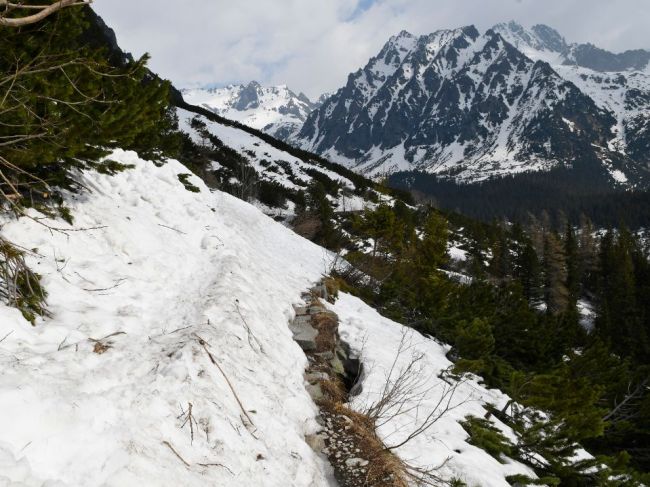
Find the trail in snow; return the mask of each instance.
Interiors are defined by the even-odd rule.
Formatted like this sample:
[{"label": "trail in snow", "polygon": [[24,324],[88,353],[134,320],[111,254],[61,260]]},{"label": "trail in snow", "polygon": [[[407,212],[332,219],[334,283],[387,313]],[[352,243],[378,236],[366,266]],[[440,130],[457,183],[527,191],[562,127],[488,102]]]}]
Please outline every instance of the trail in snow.
[{"label": "trail in snow", "polygon": [[[78,227],[105,227],[97,230],[54,234],[26,219],[4,225],[3,236],[39,254],[28,263],[42,275],[53,317],[31,327],[17,311],[0,305],[0,336],[11,333],[0,345],[0,485],[51,486],[186,486],[211,484],[235,486],[328,485],[325,463],[304,443],[304,435],[316,429],[316,408],[303,387],[304,354],[294,342],[286,324],[293,313],[291,305],[326,269],[327,252],[276,223],[249,205],[223,193],[210,193],[197,177],[190,181],[202,189],[199,195],[184,190],[176,175],[188,171],[174,160],[160,168],[120,150],[112,158],[137,166],[114,177],[87,174],[81,182],[93,190],[70,203]],[[204,339],[230,381],[255,425],[249,432],[241,419],[242,413],[226,382],[200,345],[197,337]],[[191,402],[196,421],[193,442],[182,415]],[[111,347],[101,355],[93,352],[95,341],[116,332],[124,332],[103,341]],[[263,351],[249,343],[242,317],[263,346]],[[191,467],[186,467],[164,442],[168,442]],[[214,462],[224,466],[200,467]]]},{"label": "trail in snow", "polygon": [[[208,484],[234,486],[329,486],[329,465],[306,444],[304,436],[318,432],[317,409],[304,387],[305,355],[294,341],[288,326],[301,295],[328,270],[331,255],[240,200],[220,192],[212,192],[195,176],[189,180],[201,190],[198,194],[187,191],[177,177],[188,170],[175,160],[159,168],[130,152],[116,151],[112,158],[135,167],[113,177],[89,173],[80,181],[92,191],[68,199],[77,228],[95,228],[78,232],[49,232],[28,218],[3,225],[2,236],[36,252],[28,264],[42,275],[52,315],[32,328],[16,310],[0,304],[0,309],[0,368],[0,486],[25,487],[200,486]],[[506,486],[505,474],[529,471],[513,461],[503,464],[466,442],[467,436],[457,422],[467,414],[483,415],[486,400],[499,405],[508,398],[471,380],[458,391],[471,399],[419,440],[397,450],[401,457],[429,467],[451,455],[443,473],[466,479],[469,485]],[[384,318],[357,299],[344,295],[332,308],[339,315],[341,335],[364,360],[363,392],[353,403],[371,399],[385,379],[404,327]],[[447,348],[412,331],[413,345],[425,355],[425,375],[435,382],[437,373],[450,364],[444,356]],[[387,438],[419,418],[403,415],[406,424],[389,422],[379,432]],[[66,223],[48,222],[65,229]],[[187,420],[191,403],[193,420]]]}]

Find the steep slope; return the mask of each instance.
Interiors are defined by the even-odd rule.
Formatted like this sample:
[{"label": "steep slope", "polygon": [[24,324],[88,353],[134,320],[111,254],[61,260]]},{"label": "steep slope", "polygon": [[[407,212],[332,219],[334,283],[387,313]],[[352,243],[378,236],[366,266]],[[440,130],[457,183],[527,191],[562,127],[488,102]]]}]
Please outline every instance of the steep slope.
[{"label": "steep slope", "polygon": [[[449,347],[386,318],[357,298],[343,293],[331,308],[339,315],[341,336],[361,358],[364,366],[360,392],[353,400],[354,408],[362,410],[382,397],[387,378],[393,383],[417,358],[416,369],[419,376],[413,380],[412,394],[395,414],[380,426],[379,433],[387,445],[398,445],[418,428],[426,424],[427,417],[441,409],[439,400],[451,391],[445,375],[453,365],[446,357]],[[513,485],[505,478],[516,474],[537,478],[532,470],[518,462],[504,458],[498,459],[486,454],[484,450],[470,444],[467,433],[460,424],[467,416],[482,418],[488,415],[485,405],[490,404],[504,408],[509,398],[498,390],[490,390],[474,380],[450,384],[458,384],[451,397],[447,396],[449,411],[420,435],[395,450],[400,457],[421,469],[438,468],[438,475],[445,480],[457,479],[470,486],[478,485],[507,487]],[[493,417],[493,425],[510,438],[515,439],[514,431]],[[415,391],[427,388],[423,398]]]},{"label": "steep slope", "polygon": [[221,189],[249,201],[255,200],[266,213],[285,220],[292,218],[307,203],[309,189],[316,183],[323,186],[335,211],[357,211],[383,200],[391,200],[397,191],[387,189],[343,166],[329,161],[315,154],[296,148],[252,127],[225,118],[205,108],[187,103],[180,92],[176,92],[173,101],[177,109],[181,130],[187,134],[193,143],[191,148],[186,143],[183,152],[183,162],[189,165],[214,189]]},{"label": "steep slope", "polygon": [[258,83],[253,81],[246,85],[231,85],[225,88],[203,89],[190,89],[182,90],[182,94],[188,103],[204,107],[226,118],[237,121],[254,128],[265,132],[281,140],[285,140],[298,131],[310,113],[318,106],[318,102],[313,103],[301,92],[298,96],[285,85],[268,87],[263,87]]},{"label": "steep slope", "polygon": [[[307,188],[316,181],[323,184],[334,207],[341,211],[358,210],[377,201],[381,198],[376,184],[353,171],[308,152],[296,148],[248,124],[222,116],[210,107],[206,100],[214,99],[215,94],[220,93],[221,101],[240,109],[255,106],[260,110],[269,112],[271,117],[275,117],[287,107],[289,118],[296,116],[289,108],[298,106],[301,114],[309,108],[303,95],[297,96],[285,87],[263,89],[255,81],[247,87],[235,87],[211,92],[199,90],[184,93],[201,106],[185,101],[183,92],[170,86],[170,102],[177,110],[181,128],[187,134],[181,157],[183,163],[191,167],[213,189],[220,189],[247,200],[256,201],[266,213],[285,220],[295,216],[297,207],[305,205]],[[116,61],[130,57],[118,45],[113,31],[89,8],[91,22],[96,26],[97,42],[104,46]],[[155,73],[149,72],[149,76],[157,78]],[[284,106],[281,100],[289,100]]]},{"label": "steep slope", "polygon": [[[130,153],[116,152],[112,158],[135,167],[114,177],[96,174],[86,176],[82,183],[93,192],[69,200],[78,231],[49,233],[42,225],[26,218],[3,225],[2,235],[34,251],[28,262],[42,274],[53,316],[30,326],[16,310],[0,305],[0,400],[1,404],[0,483],[7,479],[21,485],[122,485],[269,485],[286,486],[288,477],[297,485],[329,485],[325,464],[306,446],[304,435],[317,429],[314,406],[303,387],[304,354],[294,343],[286,322],[293,313],[291,306],[323,271],[324,250],[299,237],[249,205],[224,193],[211,193],[197,177],[190,177],[200,193],[187,191],[177,177],[189,171],[174,160],[159,168]],[[248,334],[254,335],[264,346],[250,346]],[[53,227],[69,229],[63,221],[48,221]],[[190,406],[195,421],[185,422]],[[223,372],[210,361],[209,350]]]},{"label": "steep slope", "polygon": [[[552,28],[541,25],[534,26],[529,30],[514,22],[499,24],[493,28],[531,59],[547,61],[560,76],[574,84],[595,102],[597,106],[612,114],[616,120],[614,131],[615,136],[609,143],[610,148],[627,155],[641,165],[647,167],[650,162],[650,83],[650,52],[641,50],[615,54],[597,48],[590,44],[569,44]],[[628,177],[621,173],[613,173],[619,180],[625,182]]]},{"label": "steep slope", "polygon": [[[0,406],[1,410],[0,483],[18,487],[47,485],[68,486],[204,485],[333,486],[325,460],[308,446],[304,437],[321,429],[315,420],[317,410],[306,391],[303,376],[306,360],[287,327],[302,293],[325,273],[332,254],[291,232],[250,205],[221,192],[212,192],[175,160],[161,166],[139,159],[134,153],[117,151],[110,157],[133,167],[115,176],[88,173],[82,180],[89,193],[67,198],[77,224],[73,228],[60,221],[22,219],[4,224],[1,235],[30,250],[29,264],[42,274],[52,315],[31,326],[16,310],[0,304]],[[453,458],[440,473],[445,478],[476,479],[475,467],[480,464],[484,486],[507,486],[505,475],[532,472],[510,459],[504,465],[469,443],[458,422],[468,414],[484,414],[482,404],[506,402],[508,398],[471,380],[461,383],[454,412],[431,433],[445,438],[445,445],[429,434],[419,438],[416,448],[426,447],[427,455],[418,459],[418,465],[434,467],[454,449]],[[395,338],[408,331],[345,294],[333,309],[341,315],[344,333],[367,366],[360,384],[365,398],[370,398],[395,359]],[[410,331],[414,347],[426,354],[425,366],[436,366],[421,377],[432,384],[423,402],[385,429],[416,427],[419,407],[423,413],[437,403],[444,384],[433,373],[450,365],[444,357],[448,348]],[[405,448],[399,454],[410,461],[413,449]],[[183,179],[197,186],[198,192],[186,190]],[[364,335],[373,336],[365,349],[362,345]],[[49,233],[42,223],[61,229]],[[510,436],[512,431],[498,424]]]},{"label": "steep slope", "polygon": [[[472,26],[419,37],[403,32],[389,40],[380,53],[362,69],[350,75],[348,83],[309,116],[295,141],[305,148],[323,154],[360,172],[373,175],[418,169],[462,182],[477,182],[494,177],[580,164],[589,166],[597,178],[616,185],[624,180],[634,184],[645,179],[647,171],[643,160],[634,159],[639,153],[627,153],[616,146],[612,132],[619,124],[616,116],[554,70],[547,62],[562,60],[556,49],[563,49],[564,41],[551,30],[540,27],[532,33],[508,31],[507,41],[498,29],[481,34]],[[645,125],[638,120],[634,125],[644,130]],[[515,39],[521,48],[512,46]]]}]

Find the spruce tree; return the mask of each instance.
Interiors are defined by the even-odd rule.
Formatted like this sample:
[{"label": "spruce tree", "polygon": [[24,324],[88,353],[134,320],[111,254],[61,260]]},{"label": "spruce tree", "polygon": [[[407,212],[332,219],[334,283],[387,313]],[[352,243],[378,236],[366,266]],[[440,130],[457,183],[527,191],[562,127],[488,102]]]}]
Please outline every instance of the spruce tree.
[{"label": "spruce tree", "polygon": [[582,282],[584,287],[590,294],[594,294],[596,290],[596,283],[598,267],[598,251],[594,235],[594,231],[593,224],[585,215],[581,215],[580,221],[579,242],[579,258],[578,260],[580,265],[579,274],[582,278]]},{"label": "spruce tree", "polygon": [[421,239],[417,243],[417,253],[416,264],[420,269],[424,273],[436,271],[448,261],[447,249],[448,235],[449,234],[447,221],[442,215],[435,211],[431,211],[424,222]]},{"label": "spruce tree", "polygon": [[516,270],[515,274],[522,286],[523,293],[531,306],[535,306],[541,297],[541,275],[540,262],[537,254],[533,246],[531,239],[526,236],[522,236],[523,241],[521,244],[516,260]]},{"label": "spruce tree", "polygon": [[367,209],[362,216],[355,221],[357,230],[372,240],[372,258],[376,257],[378,253],[385,254],[395,251],[400,252],[402,243],[402,232],[397,220],[396,215],[392,208],[386,204],[380,204],[374,209]]},{"label": "spruce tree", "polygon": [[318,219],[320,225],[315,237],[315,241],[331,248],[335,247],[338,242],[338,235],[333,221],[334,213],[332,206],[327,197],[327,193],[323,184],[319,181],[313,180],[310,184],[307,190],[307,202],[308,208]]}]

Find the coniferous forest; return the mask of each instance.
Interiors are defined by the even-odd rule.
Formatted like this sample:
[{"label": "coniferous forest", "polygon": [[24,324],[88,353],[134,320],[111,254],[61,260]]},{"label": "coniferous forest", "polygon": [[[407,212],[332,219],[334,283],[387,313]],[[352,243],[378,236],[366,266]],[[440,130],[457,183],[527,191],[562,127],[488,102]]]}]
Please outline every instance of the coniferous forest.
[{"label": "coniferous forest", "polygon": [[[530,217],[528,224],[485,223],[454,213],[443,213],[432,208],[416,210],[399,201],[392,205],[381,205],[360,215],[351,215],[340,222],[346,237],[333,231],[324,237],[323,243],[335,243],[352,265],[337,274],[342,288],[363,297],[388,316],[454,346],[448,355],[456,362],[456,371],[478,373],[489,385],[506,391],[513,398],[513,406],[491,412],[523,435],[520,444],[510,446],[477,424],[473,428],[534,468],[542,478],[554,485],[625,485],[607,481],[608,475],[634,472],[639,480],[650,467],[650,395],[647,388],[650,363],[650,283],[648,251],[645,242],[626,229],[598,231],[585,216],[579,225],[553,223],[546,212],[539,218]],[[570,464],[580,444],[598,455],[596,460]],[[452,243],[465,251],[466,261],[452,261],[446,251]],[[593,465],[604,461],[610,468],[595,478]],[[538,417],[534,410],[547,411],[548,417]]]},{"label": "coniferous forest", "polygon": [[419,172],[393,173],[388,179],[390,185],[401,189],[413,191],[421,201],[425,201],[439,208],[457,212],[486,221],[505,218],[525,224],[530,214],[538,216],[545,211],[554,218],[561,212],[575,225],[579,224],[581,217],[586,215],[597,225],[602,227],[624,225],[634,229],[647,226],[650,212],[650,193],[646,190],[631,191],[627,188],[613,188],[599,172],[589,168],[580,167],[569,169],[560,167],[546,172],[521,174],[496,178],[473,184],[462,184],[430,174]]}]

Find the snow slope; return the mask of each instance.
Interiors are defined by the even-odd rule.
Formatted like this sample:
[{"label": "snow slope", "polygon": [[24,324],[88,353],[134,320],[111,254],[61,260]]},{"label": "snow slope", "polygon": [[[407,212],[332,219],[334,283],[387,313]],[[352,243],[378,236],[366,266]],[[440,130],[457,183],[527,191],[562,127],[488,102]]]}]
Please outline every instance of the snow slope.
[{"label": "snow slope", "polygon": [[[331,255],[250,206],[222,192],[211,192],[196,176],[189,179],[201,192],[188,192],[177,177],[189,171],[175,160],[160,167],[139,159],[134,152],[115,151],[111,158],[134,167],[115,176],[88,173],[79,177],[89,193],[67,198],[76,222],[73,230],[60,221],[43,221],[64,231],[49,231],[36,221],[25,218],[2,225],[2,236],[32,251],[28,264],[42,275],[52,315],[31,326],[16,310],[0,304],[0,466],[0,486],[22,487],[111,486],[334,486],[327,461],[310,449],[303,437],[318,431],[317,410],[306,391],[303,376],[307,358],[293,340],[288,324],[294,313],[292,305],[329,268]],[[467,435],[457,422],[468,414],[483,415],[485,401],[501,406],[508,398],[471,380],[459,386],[457,408],[417,440],[396,451],[401,457],[419,465],[434,466],[451,456],[441,474],[465,479],[470,486],[506,486],[505,475],[531,472],[525,467],[507,459],[503,464],[466,442]],[[341,335],[364,360],[363,392],[352,405],[361,408],[382,386],[405,328],[381,316],[357,299],[343,294],[333,308],[341,317]],[[379,432],[388,444],[413,426],[440,396],[439,371],[448,367],[446,347],[411,331],[408,339],[412,351],[422,352],[421,375],[430,394],[419,407],[385,424]]]},{"label": "snow slope", "polygon": [[[394,381],[415,357],[421,357],[416,368],[420,376],[413,389],[420,392],[404,405],[403,413],[389,420],[378,431],[387,446],[399,444],[420,425],[429,414],[435,410],[447,386],[437,375],[453,365],[445,356],[450,347],[441,344],[380,315],[358,298],[341,293],[336,303],[329,307],[339,315],[341,337],[361,359],[364,366],[360,394],[354,398],[353,407],[360,410],[376,402],[385,386],[387,377]],[[443,465],[438,473],[445,479],[458,478],[471,487],[510,487],[505,476],[521,474],[536,478],[532,470],[518,462],[505,458],[500,462],[482,450],[467,443],[468,435],[458,422],[468,415],[483,418],[488,411],[483,407],[487,402],[502,408],[509,398],[498,390],[488,390],[475,379],[460,383],[450,402],[451,410],[422,434],[394,451],[403,459],[418,467],[429,468]],[[492,417],[493,422],[508,438],[515,438],[512,430]],[[398,351],[402,342],[407,346],[399,356]]]},{"label": "snow slope", "polygon": [[[0,304],[0,363],[0,486],[180,486],[207,485],[328,486],[326,464],[305,444],[304,435],[316,429],[316,408],[303,387],[304,354],[294,342],[287,325],[301,294],[326,270],[327,252],[273,221],[253,207],[222,192],[211,193],[196,176],[190,181],[202,190],[197,194],[186,191],[176,175],[189,172],[175,160],[159,168],[132,153],[117,151],[112,158],[136,167],[113,177],[96,174],[83,175],[82,183],[93,191],[69,201],[77,227],[97,229],[67,233],[51,232],[27,218],[5,224],[1,235],[37,253],[28,261],[43,277],[52,316],[31,327],[17,311]],[[223,369],[255,426],[246,428],[237,401],[217,367],[212,364],[198,337],[206,341],[214,358]],[[112,347],[102,354],[94,353],[95,340],[120,332],[102,341]],[[188,424],[183,425],[189,402],[193,404],[193,443]],[[165,442],[169,443],[190,466],[185,466]],[[68,228],[58,220],[51,225]],[[199,466],[214,462],[224,466]]]},{"label": "snow slope", "polygon": [[[335,195],[329,195],[335,211],[360,211],[366,208],[372,208],[377,205],[360,194],[354,182],[344,175],[334,171],[315,160],[302,159],[277,148],[256,136],[239,128],[224,125],[183,109],[177,109],[181,131],[187,132],[197,145],[202,143],[201,137],[191,126],[191,119],[196,118],[204,122],[209,133],[217,137],[225,145],[243,156],[257,173],[261,180],[276,183],[292,191],[305,191],[309,185],[318,175],[337,182],[340,186]],[[290,201],[286,208],[280,209],[266,207],[258,203],[260,207],[266,214],[278,216],[290,217],[294,216],[295,205]],[[385,201],[393,201],[388,197],[372,190],[378,199]],[[218,170],[221,165],[217,159],[213,164],[213,169]],[[235,178],[240,176],[236,173]]]}]

